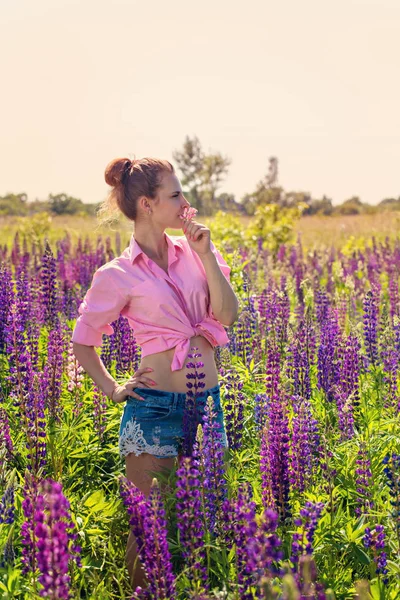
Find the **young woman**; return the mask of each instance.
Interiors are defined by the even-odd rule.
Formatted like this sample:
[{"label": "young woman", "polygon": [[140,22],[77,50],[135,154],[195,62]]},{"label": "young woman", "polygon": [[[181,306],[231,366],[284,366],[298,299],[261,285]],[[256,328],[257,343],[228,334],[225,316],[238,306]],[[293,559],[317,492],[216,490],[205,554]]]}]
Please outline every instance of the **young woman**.
[{"label": "young woman", "polygon": [[[120,426],[119,449],[126,462],[126,475],[148,498],[154,470],[173,469],[176,457],[181,457],[182,423],[187,387],[187,355],[191,347],[197,347],[202,356],[205,387],[197,408],[201,419],[207,397],[213,396],[218,423],[224,446],[228,447],[219,392],[218,374],[214,358],[214,348],[230,341],[224,328],[234,323],[238,314],[238,301],[229,281],[230,268],[210,239],[210,230],[192,218],[181,219],[189,207],[173,167],[168,161],[150,158],[131,161],[125,158],[112,160],[105,170],[105,181],[113,187],[99,213],[118,210],[136,224],[129,245],[121,255],[102,266],[95,272],[91,286],[79,308],[79,315],[72,337],[74,353],[80,364],[105,394],[116,403],[125,402]],[[114,331],[110,324],[121,315],[126,317],[142,350],[140,367],[131,378],[121,385],[116,384],[93,347],[102,345],[102,334],[111,335]],[[136,568],[137,544],[132,532],[128,538],[127,563],[133,587],[146,585],[142,565]],[[164,232],[166,228],[183,229],[184,236],[170,236]]]}]

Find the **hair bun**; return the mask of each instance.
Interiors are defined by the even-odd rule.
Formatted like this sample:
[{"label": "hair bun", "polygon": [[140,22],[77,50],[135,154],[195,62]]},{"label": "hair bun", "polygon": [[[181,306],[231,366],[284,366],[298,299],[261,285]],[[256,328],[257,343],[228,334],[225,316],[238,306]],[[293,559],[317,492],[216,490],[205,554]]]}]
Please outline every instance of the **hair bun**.
[{"label": "hair bun", "polygon": [[105,170],[105,180],[107,184],[113,187],[123,184],[126,176],[132,167],[133,163],[129,158],[116,158],[111,161],[107,166]]}]

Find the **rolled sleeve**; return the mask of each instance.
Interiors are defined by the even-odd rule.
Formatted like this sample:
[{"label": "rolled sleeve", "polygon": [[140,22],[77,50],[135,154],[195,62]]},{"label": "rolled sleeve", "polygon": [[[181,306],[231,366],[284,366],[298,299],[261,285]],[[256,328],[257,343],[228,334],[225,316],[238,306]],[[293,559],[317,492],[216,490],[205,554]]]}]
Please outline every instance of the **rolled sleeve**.
[{"label": "rolled sleeve", "polygon": [[114,329],[111,325],[112,322],[118,319],[120,314],[126,303],[126,300],[116,286],[111,277],[107,274],[106,270],[100,268],[95,272],[91,285],[78,309],[79,316],[75,325],[72,336],[71,341],[81,344],[91,346],[102,346],[102,334],[110,335],[114,333]]}]

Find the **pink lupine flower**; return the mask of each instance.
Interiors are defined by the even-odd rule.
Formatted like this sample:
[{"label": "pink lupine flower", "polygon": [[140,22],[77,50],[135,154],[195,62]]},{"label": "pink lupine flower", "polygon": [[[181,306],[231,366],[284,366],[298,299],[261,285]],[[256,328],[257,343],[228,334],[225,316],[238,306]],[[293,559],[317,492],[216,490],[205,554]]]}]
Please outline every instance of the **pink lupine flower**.
[{"label": "pink lupine flower", "polygon": [[183,220],[186,219],[186,220],[190,220],[194,218],[197,215],[198,211],[197,209],[193,207],[188,207],[190,208],[185,208],[183,214],[178,216]]}]

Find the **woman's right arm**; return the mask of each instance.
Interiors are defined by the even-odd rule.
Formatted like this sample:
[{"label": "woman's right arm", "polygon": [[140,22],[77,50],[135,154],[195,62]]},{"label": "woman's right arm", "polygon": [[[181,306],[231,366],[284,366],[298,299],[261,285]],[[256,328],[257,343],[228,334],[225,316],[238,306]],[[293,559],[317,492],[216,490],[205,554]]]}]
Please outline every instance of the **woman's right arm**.
[{"label": "woman's right arm", "polygon": [[94,346],[83,345],[73,341],[73,352],[78,362],[89,375],[95,383],[103,392],[107,397],[111,398],[112,392],[118,384],[109,373],[106,369],[100,357],[96,352]]},{"label": "woman's right arm", "polygon": [[101,266],[94,274],[91,285],[78,309],[79,315],[72,334],[73,352],[78,362],[89,375],[100,389],[110,398],[114,389],[118,384],[108,372],[99,356],[96,352],[95,347],[102,346],[102,334],[109,335],[115,333],[111,323],[117,320],[127,301],[112,278],[112,271]]}]

